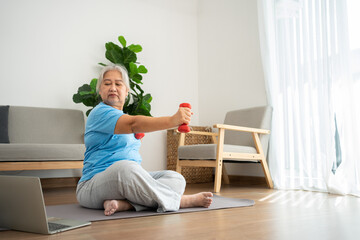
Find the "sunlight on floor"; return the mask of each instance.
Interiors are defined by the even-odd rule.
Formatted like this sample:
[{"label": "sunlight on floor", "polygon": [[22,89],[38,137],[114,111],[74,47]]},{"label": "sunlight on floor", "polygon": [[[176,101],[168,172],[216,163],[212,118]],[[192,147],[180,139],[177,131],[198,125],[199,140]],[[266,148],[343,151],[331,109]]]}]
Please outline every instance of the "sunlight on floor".
[{"label": "sunlight on floor", "polygon": [[360,198],[355,197],[351,196],[342,196],[325,193],[318,192],[314,192],[298,190],[288,190],[290,191],[279,190],[268,195],[258,200],[260,202],[276,203],[282,205],[289,205],[293,207],[315,208],[318,209],[322,208],[325,204],[329,207],[339,208],[343,206],[348,204],[348,200],[352,199],[351,202],[355,202],[360,203]]}]

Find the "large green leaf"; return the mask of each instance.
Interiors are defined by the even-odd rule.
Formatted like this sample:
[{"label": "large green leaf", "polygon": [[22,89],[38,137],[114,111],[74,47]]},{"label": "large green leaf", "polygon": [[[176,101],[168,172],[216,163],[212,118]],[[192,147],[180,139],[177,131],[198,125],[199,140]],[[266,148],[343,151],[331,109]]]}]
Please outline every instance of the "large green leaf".
[{"label": "large green leaf", "polygon": [[151,116],[150,111],[151,110],[147,108],[145,104],[138,104],[136,108],[136,115],[140,115]]},{"label": "large green leaf", "polygon": [[73,95],[73,101],[76,103],[81,103],[83,98],[79,93],[77,93]]},{"label": "large green leaf", "polygon": [[128,46],[128,50],[129,49],[134,52],[137,53],[142,51],[142,47],[139,45],[130,44],[132,45]]},{"label": "large green leaf", "polygon": [[141,106],[140,104],[138,108],[143,115],[147,116],[151,116],[150,112],[151,108],[150,104],[142,102]]},{"label": "large green leaf", "polygon": [[124,64],[124,58],[123,49],[117,45],[111,42],[105,43],[106,51],[105,55],[107,59],[113,63],[118,64]]},{"label": "large green leaf", "polygon": [[116,44],[112,42],[109,42],[105,44],[106,51],[107,50],[111,50],[115,49],[117,51],[121,51],[122,49],[121,47]]},{"label": "large green leaf", "polygon": [[138,73],[138,69],[135,63],[131,62],[129,64],[129,74],[131,78],[136,74]]},{"label": "large green leaf", "polygon": [[96,101],[95,101],[94,97],[89,97],[83,100],[83,104],[86,106],[91,107],[95,106]]},{"label": "large green leaf", "polygon": [[140,65],[137,70],[138,70],[138,73],[144,73],[144,74],[148,72],[148,71],[145,66],[141,65]]},{"label": "large green leaf", "polygon": [[78,88],[78,92],[87,92],[85,91],[90,92],[92,90],[89,84],[86,84],[82,85],[82,86]]},{"label": "large green leaf", "polygon": [[135,115],[134,112],[135,112],[135,108],[133,103],[131,104],[130,104],[123,108],[123,111],[128,114],[131,115]]},{"label": "large green leaf", "polygon": [[152,101],[152,97],[151,94],[146,94],[143,98],[143,99],[146,103],[150,103]]},{"label": "large green leaf", "polygon": [[91,80],[90,86],[93,92],[96,92],[96,87],[98,79],[95,78]]},{"label": "large green leaf", "polygon": [[118,39],[122,46],[125,47],[126,47],[126,41],[124,37],[123,36],[119,36]]},{"label": "large green leaf", "polygon": [[125,63],[136,62],[137,58],[135,53],[127,48],[123,48],[123,63]]},{"label": "large green leaf", "polygon": [[140,84],[142,84],[141,80],[142,82],[142,76],[140,74],[136,74],[132,76],[132,80],[137,83]]},{"label": "large green leaf", "polygon": [[142,104],[142,107],[146,108],[144,109],[150,110],[150,108],[151,108],[149,103],[151,102],[152,98],[150,94],[146,94],[142,99],[141,106]]},{"label": "large green leaf", "polygon": [[94,92],[92,91],[81,91],[78,93],[82,96],[92,95]]},{"label": "large green leaf", "polygon": [[111,50],[107,50],[105,55],[107,59],[113,63],[118,64],[124,64],[124,57],[122,51],[118,51],[113,49]]}]

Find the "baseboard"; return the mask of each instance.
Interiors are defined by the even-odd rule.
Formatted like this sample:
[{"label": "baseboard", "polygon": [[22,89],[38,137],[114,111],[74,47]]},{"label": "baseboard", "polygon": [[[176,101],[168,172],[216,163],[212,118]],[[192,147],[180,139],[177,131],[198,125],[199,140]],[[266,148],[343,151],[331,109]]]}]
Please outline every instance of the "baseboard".
[{"label": "baseboard", "polygon": [[68,177],[64,178],[41,178],[41,184],[43,189],[55,188],[72,187],[76,187],[78,182],[80,178],[78,177]]}]

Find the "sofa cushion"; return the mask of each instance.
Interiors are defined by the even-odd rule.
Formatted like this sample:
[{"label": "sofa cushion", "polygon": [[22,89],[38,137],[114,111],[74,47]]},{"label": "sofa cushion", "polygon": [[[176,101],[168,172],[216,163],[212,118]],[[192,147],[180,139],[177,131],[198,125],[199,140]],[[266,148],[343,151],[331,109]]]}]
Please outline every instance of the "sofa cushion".
[{"label": "sofa cushion", "polygon": [[[189,160],[200,159],[215,160],[216,158],[217,145],[215,144],[198,144],[196,145],[188,145],[180,146],[178,149],[178,153],[179,159],[184,159]],[[224,144],[224,152],[238,152],[256,154],[257,152],[255,148],[254,147],[242,146],[232,145],[228,144]],[[224,160],[228,160],[225,157]]]},{"label": "sofa cushion", "polygon": [[10,144],[0,144],[0,161],[53,161],[76,160],[84,160],[85,146],[84,144],[26,144],[12,143]]},{"label": "sofa cushion", "polygon": [[9,106],[0,106],[0,143],[9,143],[8,126],[8,122]]},{"label": "sofa cushion", "polygon": [[27,107],[15,106],[10,106],[9,111],[9,137],[10,143],[47,144],[84,144],[84,133],[85,125],[83,112],[79,110],[54,108]]}]

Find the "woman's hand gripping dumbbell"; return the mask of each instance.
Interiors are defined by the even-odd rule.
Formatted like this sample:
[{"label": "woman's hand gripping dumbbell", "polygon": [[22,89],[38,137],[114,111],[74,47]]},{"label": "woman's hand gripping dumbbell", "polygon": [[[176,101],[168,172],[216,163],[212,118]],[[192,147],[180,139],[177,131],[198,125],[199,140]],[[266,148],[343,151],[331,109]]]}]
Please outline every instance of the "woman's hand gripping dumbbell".
[{"label": "woman's hand gripping dumbbell", "polygon": [[[186,124],[185,123],[183,124],[178,127],[178,131],[182,133],[185,133],[190,132],[190,127]],[[182,107],[191,109],[191,105],[188,103],[181,103],[179,107]]]}]

